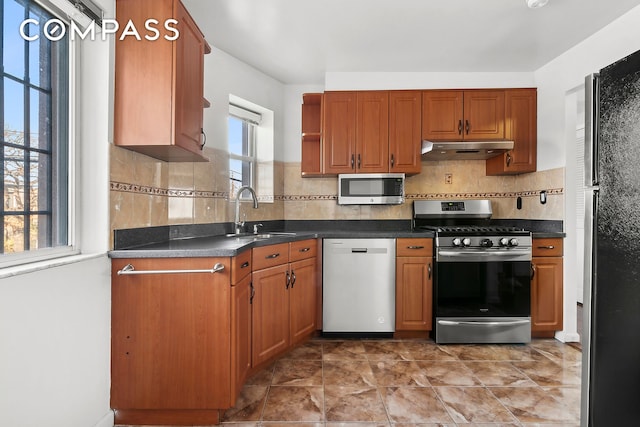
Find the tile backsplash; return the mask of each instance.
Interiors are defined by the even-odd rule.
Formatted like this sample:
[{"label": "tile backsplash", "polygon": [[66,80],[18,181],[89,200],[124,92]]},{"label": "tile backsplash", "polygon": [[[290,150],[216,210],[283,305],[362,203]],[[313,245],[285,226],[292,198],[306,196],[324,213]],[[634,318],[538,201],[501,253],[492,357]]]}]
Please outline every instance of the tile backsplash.
[{"label": "tile backsplash", "polygon": [[[562,220],[564,213],[564,168],[560,168],[522,175],[501,177],[485,176],[485,161],[463,161],[423,162],[421,174],[406,178],[406,203],[398,206],[341,206],[337,204],[337,181],[335,177],[321,178],[301,178],[300,163],[275,162],[267,167],[273,167],[273,195],[261,196],[258,191],[260,206],[256,211],[248,202],[241,205],[241,211],[248,221],[268,220],[385,219],[410,219],[412,215],[412,201],[422,199],[468,199],[491,198],[495,219],[539,219]],[[235,203],[229,193],[228,154],[222,150],[205,148],[205,155],[212,160],[206,163],[168,163],[112,145],[110,149],[110,188],[111,230],[166,225],[233,222]],[[547,191],[547,204],[541,204],[539,197],[541,191]],[[516,209],[516,199],[522,197],[522,209]],[[445,184],[445,174],[451,174],[451,184]]]}]

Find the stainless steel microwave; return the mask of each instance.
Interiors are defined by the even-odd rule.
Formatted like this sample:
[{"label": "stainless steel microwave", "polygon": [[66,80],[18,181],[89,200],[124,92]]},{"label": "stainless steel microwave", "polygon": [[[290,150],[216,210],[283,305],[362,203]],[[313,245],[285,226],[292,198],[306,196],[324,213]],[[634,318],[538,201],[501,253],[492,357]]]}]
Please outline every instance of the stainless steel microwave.
[{"label": "stainless steel microwave", "polygon": [[401,173],[379,173],[377,174],[342,174],[338,175],[338,204],[345,205],[351,205],[356,204],[367,205],[384,204],[382,205],[401,204],[404,202],[404,185],[405,175]]}]

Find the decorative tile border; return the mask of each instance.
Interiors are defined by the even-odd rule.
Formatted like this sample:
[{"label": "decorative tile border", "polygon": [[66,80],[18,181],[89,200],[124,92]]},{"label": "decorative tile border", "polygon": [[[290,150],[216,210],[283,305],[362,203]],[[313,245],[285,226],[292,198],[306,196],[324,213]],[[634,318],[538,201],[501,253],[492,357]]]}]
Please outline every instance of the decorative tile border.
[{"label": "decorative tile border", "polygon": [[[405,195],[406,200],[418,200],[481,199],[514,198],[519,197],[538,197],[542,191],[546,191],[548,195],[560,195],[564,194],[564,188],[556,188],[545,190],[533,190],[517,192],[468,193],[414,193]],[[156,187],[110,181],[110,191],[125,192],[158,196],[172,197],[229,199],[229,192],[200,191],[196,190],[165,189]],[[263,196],[259,197],[258,200],[264,202],[280,201],[284,202],[307,201],[320,201],[337,200],[337,195],[329,194],[323,195],[285,195]]]},{"label": "decorative tile border", "polygon": [[156,187],[110,181],[110,191],[126,192],[157,196],[174,197],[197,198],[216,198],[227,199],[230,193],[226,192],[220,192],[191,190],[167,189]]},{"label": "decorative tile border", "polygon": [[554,188],[556,189],[540,190],[535,190],[516,192],[475,193],[429,193],[407,194],[406,193],[405,198],[410,200],[441,199],[447,200],[450,199],[488,199],[505,198],[528,197],[538,197],[542,191],[546,191],[548,195],[560,195],[564,194],[564,188]]}]

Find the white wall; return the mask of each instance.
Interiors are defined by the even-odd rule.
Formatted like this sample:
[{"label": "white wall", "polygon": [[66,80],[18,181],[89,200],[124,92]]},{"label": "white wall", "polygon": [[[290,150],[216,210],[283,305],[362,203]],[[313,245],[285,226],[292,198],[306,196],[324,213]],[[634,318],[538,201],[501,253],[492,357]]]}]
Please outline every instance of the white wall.
[{"label": "white wall", "polygon": [[110,263],[104,255],[96,258],[0,280],[0,338],[2,345],[0,356],[0,425],[22,427],[85,427],[114,425],[109,407],[110,367]]},{"label": "white wall", "polygon": [[326,90],[357,90],[432,89],[475,88],[534,87],[533,74],[528,72],[520,73],[479,72],[475,73],[456,72],[333,72],[327,72],[325,78]]},{"label": "white wall", "polygon": [[207,145],[223,150],[228,150],[227,133],[227,123],[229,95],[231,94],[270,110],[274,112],[274,141],[275,149],[274,156],[275,160],[282,160],[284,156],[283,131],[284,110],[283,99],[284,85],[276,80],[220,50],[212,46],[212,53],[205,56],[205,77],[204,88],[205,96],[211,103],[211,107],[205,110],[204,117],[204,128],[207,135]]},{"label": "white wall", "polygon": [[595,72],[623,57],[640,49],[640,7],[636,7],[614,22],[541,68],[535,72],[535,82],[538,89],[538,145],[547,148],[538,150],[538,161],[555,167],[566,166],[565,191],[565,218],[564,225],[566,230],[564,269],[565,333],[557,337],[563,340],[575,340],[576,297],[577,257],[584,251],[583,246],[578,244],[575,207],[573,202],[577,190],[574,177],[576,172],[575,151],[573,144],[575,137],[575,107],[571,106],[575,99],[572,95],[576,88],[584,84],[584,77],[588,74]]},{"label": "white wall", "polygon": [[324,86],[312,85],[286,85],[284,91],[284,149],[283,147],[284,155],[283,160],[286,162],[301,162],[301,139],[302,95],[305,93],[321,93],[325,91]]},{"label": "white wall", "polygon": [[[43,263],[46,267],[38,270],[18,268],[0,270],[0,308],[0,425],[22,427],[102,427],[113,426],[113,415],[109,405],[110,377],[110,263],[107,257],[109,225],[108,185],[109,179],[108,149],[110,74],[110,43],[84,43],[77,59],[82,77],[76,98],[79,121],[76,125],[78,132],[76,206],[77,229],[75,238],[82,255]],[[108,18],[113,16],[113,0],[100,0]]]}]

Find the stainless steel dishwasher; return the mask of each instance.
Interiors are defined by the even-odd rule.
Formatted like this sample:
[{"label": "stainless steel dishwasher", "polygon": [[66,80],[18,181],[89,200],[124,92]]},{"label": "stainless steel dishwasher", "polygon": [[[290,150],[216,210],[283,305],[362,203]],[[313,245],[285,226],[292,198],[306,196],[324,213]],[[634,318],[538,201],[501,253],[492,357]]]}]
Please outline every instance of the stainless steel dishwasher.
[{"label": "stainless steel dishwasher", "polygon": [[346,238],[342,239],[324,239],[323,244],[323,335],[388,336],[395,331],[395,239],[357,239]]}]

